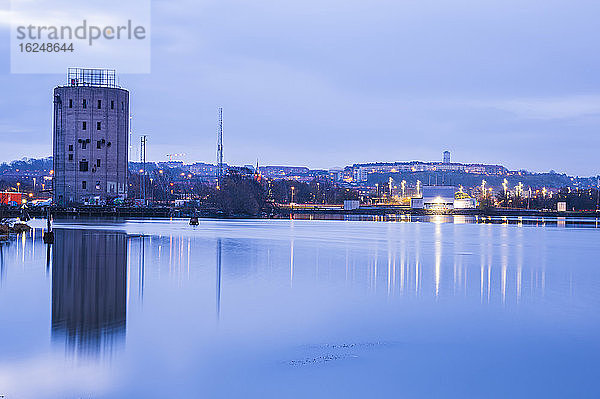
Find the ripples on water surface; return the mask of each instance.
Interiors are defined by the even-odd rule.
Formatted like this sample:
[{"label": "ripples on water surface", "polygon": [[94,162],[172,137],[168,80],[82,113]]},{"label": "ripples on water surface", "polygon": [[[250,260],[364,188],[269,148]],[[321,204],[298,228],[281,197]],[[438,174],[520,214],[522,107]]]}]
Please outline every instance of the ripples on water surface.
[{"label": "ripples on water surface", "polygon": [[596,397],[600,396],[599,367],[600,230],[557,223],[530,225],[518,222],[502,224],[432,223],[284,220],[202,220],[199,227],[190,227],[185,219],[117,222],[57,221],[55,243],[50,250],[41,240],[43,221],[32,221],[36,229],[0,246],[0,393],[8,398],[69,397],[107,398],[126,397],[398,397],[417,398]]}]

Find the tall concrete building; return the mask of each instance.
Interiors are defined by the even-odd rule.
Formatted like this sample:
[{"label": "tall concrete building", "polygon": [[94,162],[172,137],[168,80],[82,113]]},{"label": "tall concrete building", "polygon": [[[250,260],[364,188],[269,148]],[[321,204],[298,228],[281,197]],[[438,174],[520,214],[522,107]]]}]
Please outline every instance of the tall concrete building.
[{"label": "tall concrete building", "polygon": [[55,87],[54,92],[53,159],[54,165],[53,195],[55,204],[62,206],[87,203],[99,204],[116,197],[126,198],[127,192],[129,109],[129,92],[117,85],[115,70],[95,69],[69,68],[66,85]]},{"label": "tall concrete building", "polygon": [[443,163],[445,164],[449,164],[451,160],[450,157],[450,151],[444,151],[443,154]]}]

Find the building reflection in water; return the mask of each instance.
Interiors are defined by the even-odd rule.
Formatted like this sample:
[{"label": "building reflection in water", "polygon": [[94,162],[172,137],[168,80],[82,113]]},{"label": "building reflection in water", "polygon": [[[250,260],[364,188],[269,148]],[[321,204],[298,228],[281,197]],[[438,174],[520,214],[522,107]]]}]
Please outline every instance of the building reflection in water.
[{"label": "building reflection in water", "polygon": [[125,335],[127,302],[127,237],[124,233],[82,230],[56,229],[55,234],[55,243],[52,252],[52,340],[57,343],[64,343],[67,350],[77,355],[92,356],[105,355],[124,342]]}]

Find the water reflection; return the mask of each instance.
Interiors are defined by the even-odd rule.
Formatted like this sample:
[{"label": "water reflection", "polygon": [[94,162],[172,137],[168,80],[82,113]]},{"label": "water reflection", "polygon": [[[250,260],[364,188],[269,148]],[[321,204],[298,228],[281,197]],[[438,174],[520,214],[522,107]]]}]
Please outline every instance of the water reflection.
[{"label": "water reflection", "polygon": [[[216,258],[216,308],[217,320],[219,320],[220,316],[221,289],[221,275],[222,253],[222,246],[221,239],[219,238],[217,239]],[[189,245],[188,247],[188,258],[189,256]]]},{"label": "water reflection", "polygon": [[[39,230],[16,237],[0,250],[0,319],[4,322],[0,351],[7,361],[0,365],[0,372],[11,369],[26,385],[36,374],[63,387],[62,375],[81,367],[80,357],[110,359],[106,363],[91,361],[93,369],[80,369],[96,381],[67,389],[54,397],[186,397],[202,391],[208,397],[277,396],[272,392],[263,393],[264,388],[280,382],[279,392],[288,392],[290,380],[298,378],[297,387],[320,387],[299,392],[298,397],[343,396],[389,396],[399,390],[397,380],[386,378],[389,370],[398,370],[414,388],[404,396],[427,397],[471,397],[499,391],[498,397],[516,397],[503,389],[505,381],[490,387],[500,373],[509,373],[510,381],[526,376],[521,387],[539,390],[545,380],[531,382],[529,370],[541,370],[539,375],[566,375],[564,364],[574,365],[570,385],[576,388],[593,379],[597,370],[589,367],[597,357],[598,313],[600,278],[598,232],[591,229],[531,228],[507,224],[443,223],[405,223],[203,220],[199,228],[191,229],[187,221],[129,221],[124,225],[90,225],[92,231],[64,223],[56,227],[56,241],[51,251],[51,279],[45,273],[47,250]],[[287,361],[314,355],[302,349],[307,345],[326,343],[343,344],[364,343],[402,343],[356,353],[357,357],[333,359],[332,366],[288,369]],[[416,391],[429,384],[433,372],[470,387],[478,379],[484,382],[476,391],[454,392],[452,382],[429,395]],[[366,384],[353,392],[322,392],[321,381],[345,388],[349,382]],[[46,356],[50,346],[58,350],[44,368],[35,373],[37,358]],[[7,394],[25,396],[20,386]],[[523,397],[552,396],[527,391]],[[34,359],[20,365],[10,359]],[[79,372],[71,380],[84,380]],[[127,349],[117,352],[127,339]],[[373,391],[373,380],[382,391]],[[499,367],[480,367],[487,362]],[[326,349],[319,356],[334,353]],[[569,397],[567,391],[556,397]],[[584,397],[577,391],[570,396]],[[103,368],[111,372],[102,377]],[[97,387],[109,387],[100,393]]]},{"label": "water reflection", "polygon": [[4,248],[4,243],[2,242],[0,242],[0,287],[3,280],[4,280],[5,272],[4,253],[4,251],[3,246]]},{"label": "water reflection", "polygon": [[125,334],[127,303],[127,238],[125,233],[82,230],[55,229],[55,245],[52,252],[52,341],[64,343],[67,351],[79,355],[98,355],[112,352],[113,348],[124,340]]},{"label": "water reflection", "polygon": [[414,222],[468,224],[508,224],[521,226],[526,225],[542,227],[584,227],[599,228],[600,218],[594,217],[570,217],[538,216],[534,215],[528,216],[497,216],[475,215],[456,215],[434,214],[421,215],[417,214],[383,214],[379,215],[365,214],[345,214],[341,213],[329,214],[307,214],[299,213],[293,215],[292,220],[333,220],[356,221],[399,222]]}]

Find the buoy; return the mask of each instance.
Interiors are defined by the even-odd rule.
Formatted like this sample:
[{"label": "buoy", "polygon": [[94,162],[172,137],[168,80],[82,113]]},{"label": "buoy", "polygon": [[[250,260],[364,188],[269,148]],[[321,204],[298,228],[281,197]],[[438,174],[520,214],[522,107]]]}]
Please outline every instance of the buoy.
[{"label": "buoy", "polygon": [[52,230],[51,223],[51,214],[48,208],[46,213],[47,223],[47,232],[43,233],[43,242],[46,244],[53,244],[54,240],[54,234]]},{"label": "buoy", "polygon": [[46,244],[53,244],[54,240],[54,235],[52,231],[47,232],[43,233],[43,242]]}]

